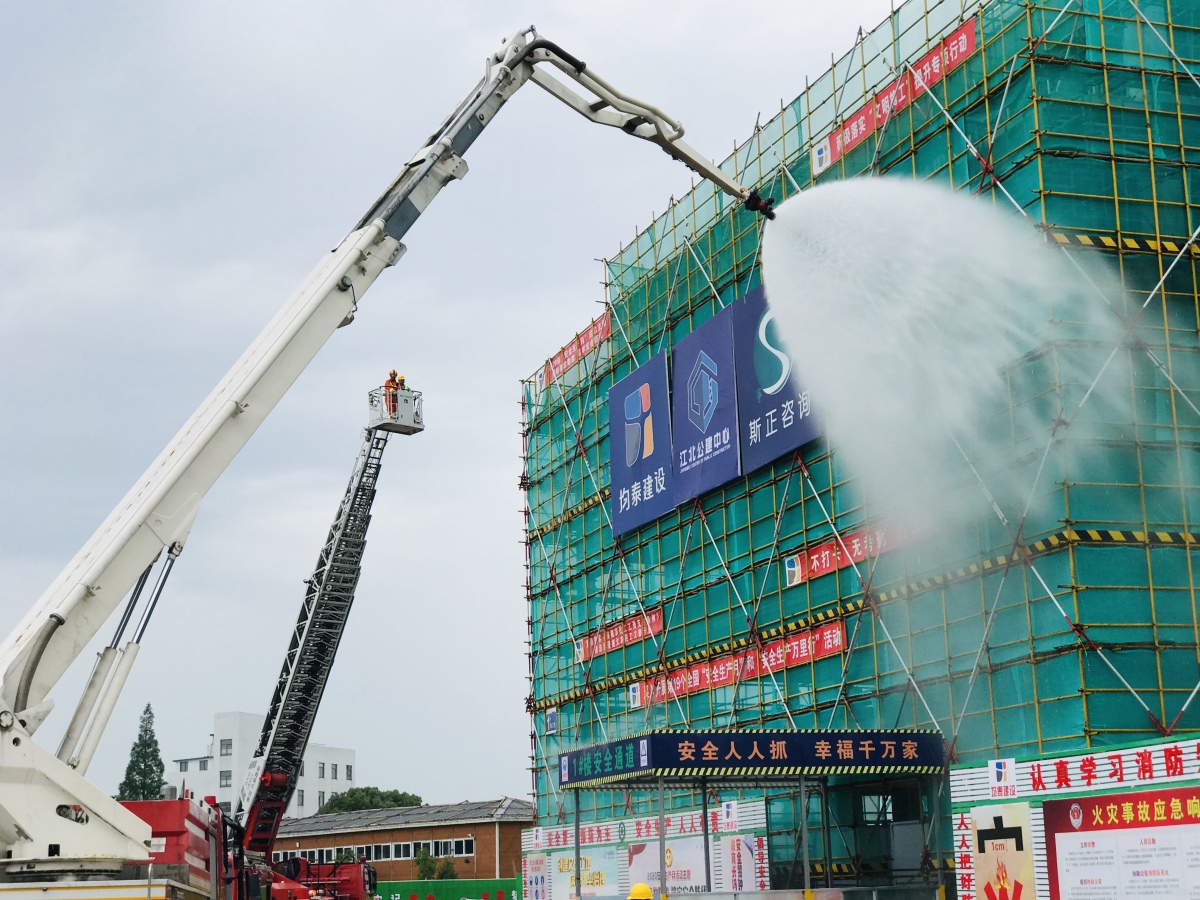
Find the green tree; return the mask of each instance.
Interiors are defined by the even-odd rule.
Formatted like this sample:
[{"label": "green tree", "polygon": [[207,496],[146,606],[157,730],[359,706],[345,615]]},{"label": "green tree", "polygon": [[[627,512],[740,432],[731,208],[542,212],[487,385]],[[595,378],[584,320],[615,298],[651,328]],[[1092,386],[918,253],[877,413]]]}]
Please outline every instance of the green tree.
[{"label": "green tree", "polygon": [[148,702],[141,715],[137,737],[132,747],[124,778],[119,787],[117,800],[156,800],[160,798],[165,767],[161,757],[160,749],[154,730],[154,717],[151,706]]},{"label": "green tree", "polygon": [[437,866],[435,874],[436,879],[443,880],[458,879],[456,866],[452,857],[442,857]]},{"label": "green tree", "polygon": [[330,797],[323,806],[318,809],[317,814],[348,812],[360,810],[420,806],[422,802],[421,796],[397,790],[382,790],[376,787],[354,787]]},{"label": "green tree", "polygon": [[427,849],[422,848],[415,853],[413,859],[416,869],[418,880],[427,880],[435,877],[438,866],[438,862]]}]

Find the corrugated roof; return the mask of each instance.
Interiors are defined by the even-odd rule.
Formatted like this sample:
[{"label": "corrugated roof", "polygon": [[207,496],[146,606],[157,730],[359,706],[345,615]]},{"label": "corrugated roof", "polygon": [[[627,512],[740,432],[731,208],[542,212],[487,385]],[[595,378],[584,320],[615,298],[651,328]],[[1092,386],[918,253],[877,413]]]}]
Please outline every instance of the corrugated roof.
[{"label": "corrugated roof", "polygon": [[292,837],[388,829],[428,825],[441,825],[474,822],[507,821],[532,823],[534,819],[534,807],[529,801],[506,797],[493,801],[466,801],[455,804],[377,809],[319,815],[296,819],[284,819],[279,830],[279,837]]}]

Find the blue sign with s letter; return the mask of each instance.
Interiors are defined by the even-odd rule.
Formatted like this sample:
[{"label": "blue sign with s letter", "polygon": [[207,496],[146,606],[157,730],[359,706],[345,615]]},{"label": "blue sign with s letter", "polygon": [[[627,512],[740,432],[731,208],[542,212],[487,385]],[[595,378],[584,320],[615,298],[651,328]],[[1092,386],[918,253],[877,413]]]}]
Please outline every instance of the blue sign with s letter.
[{"label": "blue sign with s letter", "polygon": [[791,359],[781,341],[778,329],[761,285],[732,306],[734,343],[737,363],[738,409],[743,470],[748,473],[811,441],[821,433],[813,413],[808,391],[799,384],[793,373]]}]

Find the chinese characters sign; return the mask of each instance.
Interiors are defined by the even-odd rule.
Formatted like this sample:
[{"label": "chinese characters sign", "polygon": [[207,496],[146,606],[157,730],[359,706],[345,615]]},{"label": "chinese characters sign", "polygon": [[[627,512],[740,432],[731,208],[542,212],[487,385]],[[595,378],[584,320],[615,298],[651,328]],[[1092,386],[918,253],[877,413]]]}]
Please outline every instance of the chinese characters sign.
[{"label": "chinese characters sign", "polygon": [[620,534],[653,520],[674,508],[670,418],[667,381],[667,357],[664,351],[614,385],[608,395],[609,420],[610,480],[613,533]]},{"label": "chinese characters sign", "polygon": [[610,315],[606,312],[595,320],[548,361],[538,378],[539,388],[545,389],[580,361],[588,356],[605,341],[609,339],[611,332]]},{"label": "chinese characters sign", "polygon": [[[1200,854],[1184,852],[1187,847],[1200,847],[1200,741],[1193,737],[1128,747],[1099,747],[1076,754],[1019,760],[995,759],[983,766],[957,766],[950,772],[959,896],[968,900],[1003,896],[996,882],[999,875],[1008,880],[1012,900],[1012,871],[986,873],[980,861],[990,844],[961,840],[959,822],[972,823],[986,842],[992,835],[988,825],[1000,816],[999,829],[1014,826],[1005,810],[1018,805],[1007,801],[1017,796],[1030,804],[1035,873],[1054,900],[1095,900],[1099,898],[1177,897],[1200,896]],[[1032,895],[1026,884],[1022,900]]]},{"label": "chinese characters sign", "polygon": [[818,436],[819,429],[812,411],[808,391],[802,389],[792,374],[792,362],[781,342],[773,315],[768,306],[763,289],[759,286],[732,306],[734,351],[738,369],[737,394],[743,472],[749,472],[799,447]]},{"label": "chinese characters sign", "polygon": [[[575,879],[574,826],[568,822],[556,827],[527,829],[522,834],[522,867],[530,900],[576,900],[575,883],[581,883],[583,897],[625,896],[617,884],[646,883],[657,886],[661,875],[658,838],[666,840],[666,865],[665,878],[668,894],[706,892],[709,877],[714,891],[723,893],[769,889],[770,879],[765,803],[758,800],[740,803],[740,814],[731,820],[719,809],[709,809],[706,822],[701,810],[672,810],[661,820],[655,815],[581,823],[579,878]],[[705,833],[708,837],[709,872],[705,871]]]},{"label": "chinese characters sign", "polygon": [[633,695],[637,701],[630,704],[634,709],[650,703],[655,703],[760,677],[782,669],[840,654],[845,648],[843,623],[836,620],[809,631],[801,632],[763,644],[762,649],[754,648],[713,659],[701,661],[646,680]]},{"label": "chinese characters sign", "polygon": [[604,628],[587,634],[577,642],[579,661],[585,661],[632,644],[661,633],[663,624],[663,609],[660,607],[636,614],[611,624]]},{"label": "chinese characters sign", "polygon": [[[639,774],[670,776],[788,776],[803,773],[822,774],[877,772],[922,773],[940,771],[945,761],[945,745],[940,733],[912,731],[845,731],[805,732],[743,731],[739,732],[657,732],[638,738],[569,752],[560,757],[560,782],[564,787],[586,782],[613,781]],[[635,755],[634,766],[619,772],[608,762],[626,745],[647,744],[646,766],[638,765],[642,757]]]},{"label": "chinese characters sign", "polygon": [[1046,857],[1051,900],[1083,900],[1093,898],[1193,897],[1200,891],[1200,786],[1100,795],[1046,801],[1042,807],[1046,841]]},{"label": "chinese characters sign", "polygon": [[972,55],[977,49],[977,21],[973,17],[957,29],[912,66],[911,71],[907,68],[893,81],[882,88],[861,107],[844,119],[840,127],[813,147],[811,156],[813,176],[818,175],[843,156],[864,143],[889,117],[894,116]]},{"label": "chinese characters sign", "polygon": [[733,309],[726,308],[677,343],[673,349],[672,370],[672,413],[676,503],[683,503],[740,475],[737,400],[735,381],[733,337]]},{"label": "chinese characters sign", "polygon": [[837,538],[832,538],[816,546],[784,559],[784,570],[787,587],[791,587],[829,573],[861,562],[880,553],[893,548],[894,544],[889,542],[886,529],[865,528],[843,534],[841,543]]}]

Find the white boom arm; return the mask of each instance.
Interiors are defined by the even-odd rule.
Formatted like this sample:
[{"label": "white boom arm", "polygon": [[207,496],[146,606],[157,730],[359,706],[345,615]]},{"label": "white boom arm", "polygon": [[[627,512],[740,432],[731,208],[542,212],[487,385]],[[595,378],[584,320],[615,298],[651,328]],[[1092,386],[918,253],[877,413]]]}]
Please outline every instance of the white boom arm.
[{"label": "white boom arm", "polygon": [[[353,319],[356,304],[380,273],[403,255],[402,237],[445,184],[467,174],[462,155],[511,95],[530,79],[591,120],[652,142],[752,209],[773,218],[770,202],[743,188],[682,141],[683,126],[659,110],[622,94],[565,51],[542,39],[532,27],[515,34],[487,61],[485,75],[412,159],[346,238],[315,268],[0,647],[0,847],[31,866],[55,867],[48,859],[143,858],[150,829],[82,778],[131,666],[165,574],[144,610],[135,637],[122,648],[117,646],[154,561],[167,549],[166,572],[182,550],[204,495],[335,330]],[[56,757],[36,747],[30,737],[53,706],[47,695],[137,582],[137,587],[111,645],[99,656],[92,677]],[[554,66],[595,97],[590,100],[535,66],[543,62]]]}]

